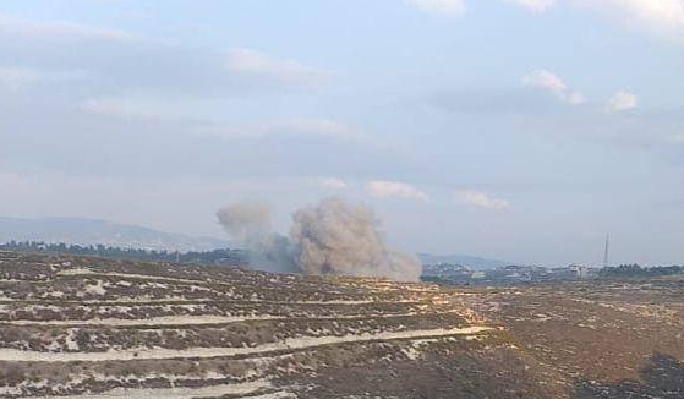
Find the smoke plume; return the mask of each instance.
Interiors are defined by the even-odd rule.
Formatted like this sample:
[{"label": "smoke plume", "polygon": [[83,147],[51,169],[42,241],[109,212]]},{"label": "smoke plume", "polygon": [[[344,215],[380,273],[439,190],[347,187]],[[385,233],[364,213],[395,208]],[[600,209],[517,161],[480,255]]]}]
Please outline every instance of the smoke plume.
[{"label": "smoke plume", "polygon": [[316,205],[307,206],[295,212],[289,238],[268,231],[271,213],[270,208],[261,204],[242,203],[218,211],[219,221],[230,235],[248,247],[254,255],[251,260],[255,267],[270,271],[291,272],[300,272],[306,274],[325,274],[390,278],[400,280],[416,280],[420,277],[421,269],[420,263],[414,256],[388,248],[380,232],[380,223],[370,208],[359,205],[351,205],[338,198],[329,198]]},{"label": "smoke plume", "polygon": [[269,232],[272,213],[270,206],[268,204],[259,202],[244,202],[229,206],[218,211],[217,215],[220,223],[233,239],[238,241],[242,245],[249,246],[251,240],[261,241],[263,235]]},{"label": "smoke plume", "polygon": [[293,250],[289,239],[271,231],[272,208],[266,203],[260,202],[241,202],[222,209],[217,212],[219,222],[233,239],[240,245],[249,250],[249,263],[259,269],[271,272],[298,272],[299,270],[294,263]]}]

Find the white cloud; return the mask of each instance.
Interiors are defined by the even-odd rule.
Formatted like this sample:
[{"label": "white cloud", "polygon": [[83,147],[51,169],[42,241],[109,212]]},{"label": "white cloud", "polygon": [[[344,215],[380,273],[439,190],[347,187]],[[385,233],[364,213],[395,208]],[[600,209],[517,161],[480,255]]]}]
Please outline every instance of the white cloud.
[{"label": "white cloud", "polygon": [[466,8],[465,0],[405,0],[405,3],[415,7],[426,12],[450,16],[455,16],[463,14],[465,12]]},{"label": "white cloud", "polygon": [[231,72],[241,74],[253,75],[269,79],[281,84],[286,84],[310,87],[318,86],[323,83],[331,77],[331,73],[320,69],[304,65],[295,60],[274,58],[261,52],[249,49],[233,49],[228,52],[225,66]]},{"label": "white cloud", "polygon": [[514,4],[528,9],[534,12],[540,12],[538,13],[544,12],[555,6],[557,2],[556,0],[504,0],[505,2]]},{"label": "white cloud", "polygon": [[325,178],[320,180],[320,185],[324,188],[336,190],[343,190],[347,188],[348,187],[347,183],[343,180],[336,178]]},{"label": "white cloud", "polygon": [[608,100],[607,110],[610,112],[619,112],[628,110],[636,108],[638,101],[637,96],[625,90],[621,90],[613,94],[614,95]]},{"label": "white cloud", "polygon": [[562,78],[547,70],[543,69],[539,69],[523,77],[522,82],[526,85],[531,87],[542,88],[554,94],[559,100],[572,105],[579,105],[586,102],[584,95],[577,91],[569,88],[568,87]]},{"label": "white cloud", "polygon": [[676,32],[680,33],[684,32],[684,1],[680,0],[575,0],[582,4],[588,5],[591,7],[603,9],[605,12],[623,19],[630,24],[640,25],[652,30],[660,32]]},{"label": "white cloud", "polygon": [[[643,27],[649,30],[662,33],[684,33],[684,1],[680,0],[569,0],[570,5],[598,10],[624,21],[630,25]],[[505,0],[525,6],[536,11],[545,11],[553,6],[556,1],[550,0]],[[542,3],[548,3],[545,8]]]},{"label": "white cloud", "polygon": [[564,81],[559,77],[551,72],[544,70],[534,70],[531,74],[527,75],[523,78],[523,82],[528,85],[536,87],[541,87],[549,90],[555,93],[561,93],[566,91],[567,87]]},{"label": "white cloud", "polygon": [[33,36],[38,36],[50,39],[66,37],[86,39],[103,39],[108,40],[123,41],[132,39],[134,36],[126,32],[119,30],[89,26],[89,25],[67,22],[40,22],[30,21],[17,17],[0,14],[0,33],[4,32],[13,34]]},{"label": "white cloud", "polygon": [[[213,122],[205,115],[189,110],[183,110],[183,104],[156,98],[129,96],[131,97],[112,97],[94,98],[83,101],[80,105],[81,110],[93,114],[97,114],[125,120],[132,120],[163,122],[178,124],[182,123],[187,127],[190,134],[228,139],[245,138],[261,138],[277,136],[302,137],[326,137],[340,139],[352,139],[362,137],[355,129],[340,122],[331,119],[297,118],[275,121],[249,123],[241,125],[226,125]],[[0,71],[0,83],[2,83],[2,76]]]},{"label": "white cloud", "polygon": [[454,192],[454,197],[457,202],[487,209],[502,210],[510,208],[510,204],[507,200],[491,197],[485,193],[469,190],[463,190]]},{"label": "white cloud", "polygon": [[[681,34],[684,33],[684,0],[563,0],[571,6],[598,11],[622,21],[631,26],[643,28],[653,32],[669,34],[675,34],[677,38],[681,38]],[[546,12],[558,4],[559,0],[503,0],[503,1],[524,7],[534,12]]]},{"label": "white cloud", "polygon": [[585,103],[586,99],[583,94],[577,91],[571,91],[567,93],[566,93],[564,97],[561,98],[568,103],[572,105],[580,105]]},{"label": "white cloud", "polygon": [[368,182],[368,189],[372,196],[379,198],[396,197],[421,201],[426,202],[429,200],[429,196],[422,191],[408,184],[400,182],[376,180]]},{"label": "white cloud", "polygon": [[[684,32],[684,0],[563,0],[563,2],[575,7],[597,10],[623,21],[632,26],[640,26],[655,32],[680,34]],[[405,2],[424,11],[452,16],[463,14],[466,8],[466,0],[405,0]],[[545,13],[559,4],[560,0],[501,0],[522,7],[536,13]]]},{"label": "white cloud", "polygon": [[84,101],[80,104],[81,110],[90,113],[108,116],[120,119],[130,119],[174,123],[184,123],[188,128],[189,133],[200,136],[209,136],[227,139],[246,138],[262,138],[276,136],[305,137],[324,137],[340,139],[353,139],[362,137],[355,129],[340,122],[329,119],[318,119],[296,118],[279,121],[254,123],[235,126],[230,126],[213,123],[202,115],[191,112],[184,112],[178,104],[157,99],[134,97],[113,97],[109,98],[95,98]]}]

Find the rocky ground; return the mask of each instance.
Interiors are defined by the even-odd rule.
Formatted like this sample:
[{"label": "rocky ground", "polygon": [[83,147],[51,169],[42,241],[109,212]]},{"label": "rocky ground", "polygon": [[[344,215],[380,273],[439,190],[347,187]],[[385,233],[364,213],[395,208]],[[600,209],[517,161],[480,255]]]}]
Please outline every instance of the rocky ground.
[{"label": "rocky ground", "polygon": [[89,399],[158,398],[346,399],[410,398],[684,398],[684,279],[618,282],[576,282],[556,285],[487,290],[447,289],[429,285],[368,279],[306,277],[270,274],[240,269],[130,262],[78,257],[0,253],[0,397]]}]

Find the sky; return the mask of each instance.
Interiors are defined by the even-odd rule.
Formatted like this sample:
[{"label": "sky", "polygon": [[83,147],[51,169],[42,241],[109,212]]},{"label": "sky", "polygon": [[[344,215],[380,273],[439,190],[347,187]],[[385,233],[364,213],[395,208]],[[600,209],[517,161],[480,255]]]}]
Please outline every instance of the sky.
[{"label": "sky", "polygon": [[612,263],[684,264],[684,0],[230,0],[6,0],[0,3],[0,215],[18,217],[68,216],[105,219],[190,234],[222,236],[215,211],[232,202],[255,199],[271,203],[277,216],[274,227],[286,233],[293,210],[335,195],[374,208],[390,243],[413,252],[478,255],[531,264],[601,263],[606,232],[611,234]]}]

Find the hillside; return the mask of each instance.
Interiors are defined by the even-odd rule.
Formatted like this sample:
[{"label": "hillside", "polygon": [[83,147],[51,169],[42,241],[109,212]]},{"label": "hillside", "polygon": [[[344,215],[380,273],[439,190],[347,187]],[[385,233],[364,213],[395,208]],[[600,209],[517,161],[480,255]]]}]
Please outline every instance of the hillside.
[{"label": "hillside", "polygon": [[228,268],[141,263],[69,256],[57,257],[0,253],[0,396],[10,398],[114,399],[171,398],[331,399],[502,398],[684,398],[684,342],[679,338],[684,325],[683,301],[684,281],[666,279],[627,283],[582,283],[495,291],[446,289],[422,284],[336,277],[299,277]]},{"label": "hillside", "polygon": [[201,251],[225,247],[229,244],[226,241],[210,237],[199,237],[165,232],[153,229],[131,225],[119,224],[101,220],[74,218],[52,218],[24,219],[0,217],[0,243],[12,240],[21,241],[29,241],[64,242],[85,245],[96,245],[100,244],[117,247],[131,247],[157,250],[184,251],[197,250]]}]

